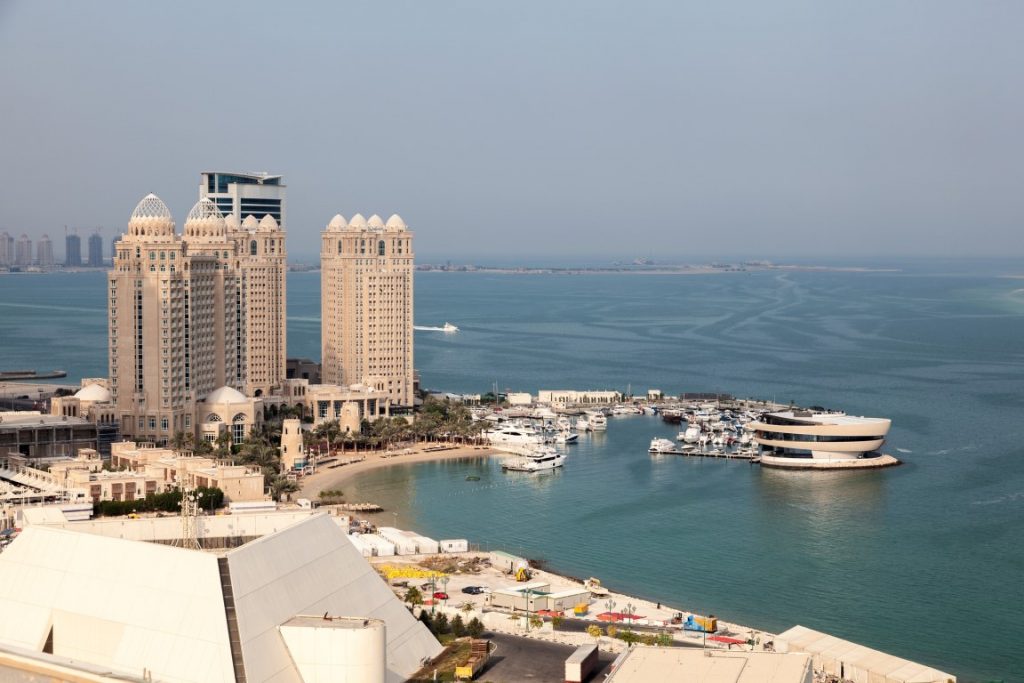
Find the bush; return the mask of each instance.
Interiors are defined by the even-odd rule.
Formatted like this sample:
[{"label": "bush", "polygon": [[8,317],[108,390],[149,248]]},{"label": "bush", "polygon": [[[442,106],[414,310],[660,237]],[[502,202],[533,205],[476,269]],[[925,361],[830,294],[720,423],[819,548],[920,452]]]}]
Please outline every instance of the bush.
[{"label": "bush", "polygon": [[477,617],[472,618],[466,626],[467,634],[474,638],[478,638],[483,634],[485,629],[483,624]]},{"label": "bush", "polygon": [[624,642],[628,644],[635,644],[641,640],[641,636],[638,634],[630,630],[626,630],[617,633],[616,637]]},{"label": "bush", "polygon": [[[175,513],[180,512],[181,490],[173,490],[165,493],[151,494],[142,499],[130,501],[102,501],[94,505],[94,513],[98,515],[109,516],[127,515],[132,513],[157,511]],[[224,493],[219,489],[202,487],[195,490],[196,495],[200,496],[199,501],[201,510],[218,509],[223,506]]]}]

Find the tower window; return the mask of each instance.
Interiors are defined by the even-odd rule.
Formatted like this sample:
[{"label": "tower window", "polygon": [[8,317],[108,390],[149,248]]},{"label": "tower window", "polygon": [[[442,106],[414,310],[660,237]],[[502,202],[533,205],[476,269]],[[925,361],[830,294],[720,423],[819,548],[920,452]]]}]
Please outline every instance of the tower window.
[{"label": "tower window", "polygon": [[257,255],[257,250],[258,246],[256,240],[252,240],[250,243],[250,254],[253,255]]},{"label": "tower window", "polygon": [[386,250],[385,241],[381,239],[378,243],[378,255],[380,256],[384,256],[385,254],[385,248]]}]

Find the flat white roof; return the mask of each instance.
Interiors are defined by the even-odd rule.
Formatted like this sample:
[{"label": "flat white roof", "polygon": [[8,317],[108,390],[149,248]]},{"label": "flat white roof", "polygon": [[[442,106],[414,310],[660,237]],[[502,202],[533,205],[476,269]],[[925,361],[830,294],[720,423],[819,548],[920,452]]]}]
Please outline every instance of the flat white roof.
[{"label": "flat white roof", "polygon": [[606,679],[607,683],[647,683],[651,681],[698,681],[702,683],[812,683],[811,657],[804,653],[774,653],[739,651],[706,651],[682,648],[658,648],[643,646],[637,646],[628,652],[615,671]]}]

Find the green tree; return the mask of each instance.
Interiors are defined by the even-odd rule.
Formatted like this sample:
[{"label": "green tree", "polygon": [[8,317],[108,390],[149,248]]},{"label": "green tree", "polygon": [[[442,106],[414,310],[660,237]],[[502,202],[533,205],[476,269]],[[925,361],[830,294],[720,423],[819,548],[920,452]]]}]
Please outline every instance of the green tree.
[{"label": "green tree", "polygon": [[452,634],[458,638],[465,636],[467,631],[466,627],[461,616],[462,615],[456,615],[452,620],[450,625]]},{"label": "green tree", "polygon": [[483,624],[478,618],[474,617],[468,623],[466,627],[468,635],[474,638],[478,638],[483,634],[485,629]]},{"label": "green tree", "polygon": [[589,636],[595,638],[595,640],[599,640],[602,635],[602,631],[599,625],[591,625],[587,627],[586,631]]},{"label": "green tree", "polygon": [[407,589],[402,601],[414,606],[423,604],[423,599],[421,591],[416,586],[412,586]]},{"label": "green tree", "polygon": [[433,619],[434,629],[435,635],[442,635],[447,633],[450,631],[450,627],[447,616],[444,612],[437,612]]}]

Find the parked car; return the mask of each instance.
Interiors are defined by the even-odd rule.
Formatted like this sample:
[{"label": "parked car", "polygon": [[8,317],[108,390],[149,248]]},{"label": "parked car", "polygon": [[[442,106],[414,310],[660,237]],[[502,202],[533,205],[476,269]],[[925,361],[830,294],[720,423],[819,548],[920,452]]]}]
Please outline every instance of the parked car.
[{"label": "parked car", "polygon": [[477,595],[482,594],[484,591],[482,587],[478,586],[467,586],[462,589],[462,592],[466,594]]},{"label": "parked car", "polygon": [[449,598],[448,593],[441,591],[437,591],[433,593],[433,598],[436,600],[448,600]]}]

